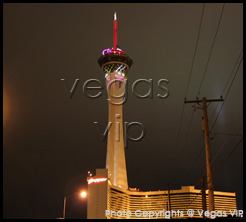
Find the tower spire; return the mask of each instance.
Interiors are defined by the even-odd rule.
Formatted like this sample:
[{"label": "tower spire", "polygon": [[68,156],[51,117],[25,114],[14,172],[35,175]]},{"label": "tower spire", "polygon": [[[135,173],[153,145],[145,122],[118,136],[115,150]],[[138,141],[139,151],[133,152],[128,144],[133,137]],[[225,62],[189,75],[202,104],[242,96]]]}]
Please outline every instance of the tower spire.
[{"label": "tower spire", "polygon": [[113,49],[116,50],[117,42],[117,14],[118,13],[114,12],[114,34],[113,45]]}]

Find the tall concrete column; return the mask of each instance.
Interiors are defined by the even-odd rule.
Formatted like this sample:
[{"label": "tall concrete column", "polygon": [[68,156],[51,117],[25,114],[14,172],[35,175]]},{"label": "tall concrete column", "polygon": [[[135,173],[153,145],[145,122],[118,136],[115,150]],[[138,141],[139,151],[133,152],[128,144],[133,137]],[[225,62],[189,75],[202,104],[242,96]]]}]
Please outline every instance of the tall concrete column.
[{"label": "tall concrete column", "polygon": [[109,178],[112,184],[119,187],[124,189],[128,189],[127,173],[126,166],[125,156],[123,128],[123,105],[125,98],[125,88],[127,80],[126,76],[123,77],[116,72],[111,72],[113,73],[109,73],[108,77],[106,80],[107,89],[108,93],[108,103],[109,111],[108,120],[111,125],[108,133],[107,148],[106,167],[108,170]]}]

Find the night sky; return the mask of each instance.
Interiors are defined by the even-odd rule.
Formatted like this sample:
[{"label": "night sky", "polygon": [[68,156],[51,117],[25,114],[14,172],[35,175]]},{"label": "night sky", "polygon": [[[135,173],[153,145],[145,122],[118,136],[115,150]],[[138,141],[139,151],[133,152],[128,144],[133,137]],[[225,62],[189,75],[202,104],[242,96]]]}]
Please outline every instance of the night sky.
[{"label": "night sky", "polygon": [[[210,103],[208,107],[208,115],[211,134],[211,151],[212,159],[219,153],[212,166],[214,174],[214,189],[218,191],[236,192],[238,209],[243,209],[243,142],[234,150],[243,133],[243,66],[241,53],[243,46],[243,5],[239,3],[231,4],[206,4],[203,12],[203,4],[196,4],[3,4],[3,11],[3,210],[3,218],[55,218],[62,217],[63,197],[68,195],[66,218],[86,218],[86,201],[78,196],[78,192],[87,188],[86,178],[88,170],[95,174],[95,168],[105,168],[107,142],[101,140],[94,123],[98,122],[103,132],[107,125],[108,107],[104,75],[97,62],[102,50],[113,46],[113,13],[117,10],[118,22],[118,44],[133,60],[133,65],[128,74],[128,88],[127,101],[124,105],[124,122],[142,122],[146,131],[145,137],[139,142],[129,141],[126,151],[126,159],[129,187],[136,187],[142,190],[166,190],[168,181],[171,189],[178,189],[186,185],[195,185],[199,189],[199,180],[205,169],[205,150],[201,123],[202,109],[192,110],[193,104],[184,104],[185,94],[188,101],[196,99],[201,84],[199,98],[205,96],[210,99],[226,98],[224,103]],[[133,83],[139,79],[153,79],[153,98],[140,99],[135,96],[131,89]],[[83,91],[83,83],[90,79],[98,79],[104,89],[87,91],[93,95],[102,92],[102,96],[95,99],[88,98]],[[77,78],[80,80],[72,98],[69,98],[60,79],[65,79],[70,89]],[[168,79],[169,83],[162,84],[169,89],[170,95],[162,100],[156,95],[165,93],[157,84],[160,79]],[[147,83],[138,84],[137,91],[143,95],[149,91]],[[127,132],[133,137],[138,137],[142,130],[134,126]]]}]

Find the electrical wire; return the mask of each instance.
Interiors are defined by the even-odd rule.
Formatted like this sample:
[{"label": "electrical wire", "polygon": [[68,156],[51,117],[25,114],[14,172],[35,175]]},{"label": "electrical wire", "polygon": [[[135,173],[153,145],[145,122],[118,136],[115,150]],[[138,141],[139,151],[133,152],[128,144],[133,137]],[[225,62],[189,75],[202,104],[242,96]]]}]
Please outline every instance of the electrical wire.
[{"label": "electrical wire", "polygon": [[224,3],[221,11],[220,18],[218,23],[217,28],[213,41],[212,46],[211,46],[208,58],[206,65],[205,70],[203,74],[202,79],[200,83],[197,95],[197,98],[200,94],[201,87],[206,73],[212,53],[215,41],[217,36],[221,21],[225,5],[225,3]]},{"label": "electrical wire", "polygon": [[[222,150],[226,144],[227,144],[235,129],[236,128],[237,128],[239,124],[237,124],[241,122],[239,121],[243,118],[242,117],[240,118],[239,119],[234,126],[231,132],[227,137],[224,142],[220,147],[215,156],[211,162],[211,166],[212,166],[214,162],[217,158],[219,154]],[[202,175],[203,177],[206,173],[206,169]],[[196,184],[195,186],[196,186],[200,183],[200,179]]]},{"label": "electrical wire", "polygon": [[[197,50],[198,44],[200,38],[200,34],[202,23],[205,7],[205,3],[204,2],[203,6],[200,20],[198,34],[196,42],[195,49],[192,60],[191,68],[190,72],[187,86],[185,94],[185,100],[186,98],[190,82],[192,72],[195,58]],[[185,104],[183,103],[182,111],[181,114],[181,118],[180,122],[179,127],[177,138],[175,145],[175,155],[176,153],[178,144],[180,133],[182,123],[183,119],[184,107]]]},{"label": "electrical wire", "polygon": [[227,85],[228,85],[229,81],[231,78],[233,74],[235,69],[236,69],[237,63],[239,62],[242,52],[243,54],[243,49],[241,49],[240,53],[235,64],[231,73],[223,89],[221,95],[223,95]]},{"label": "electrical wire", "polygon": [[[229,82],[229,80],[230,80],[239,61],[242,53],[243,52],[243,48],[240,52],[239,56],[238,57],[231,73],[222,91],[221,95],[222,99],[224,97],[222,97],[227,86]],[[215,111],[216,111],[219,104],[219,103],[218,101],[214,110],[209,119],[211,121],[215,113]]]},{"label": "electrical wire", "polygon": [[192,61],[191,68],[189,76],[189,78],[185,94],[185,98],[187,95],[187,94],[190,82],[191,76],[193,69],[194,62],[198,46],[198,43],[199,41],[201,28],[203,17],[205,6],[205,2],[203,5],[202,12],[200,20],[199,29],[196,43],[195,48],[195,49]]},{"label": "electrical wire", "polygon": [[[240,52],[236,62],[230,75],[222,91],[221,96],[223,95],[226,88],[229,82],[229,81],[233,75],[234,72],[236,68],[238,63],[239,63],[240,58],[243,51],[243,48]],[[190,171],[188,172],[191,172],[197,163],[200,156],[202,152],[202,150],[204,150],[202,146],[202,149],[201,149],[199,154],[195,161],[195,162],[192,167]],[[237,73],[237,71],[233,78],[233,81],[232,81],[230,86],[223,103],[224,103],[229,93],[229,89],[230,90],[232,85],[235,78],[235,76]],[[219,102],[217,102],[216,106],[212,114],[209,119],[211,120],[209,121],[211,121],[215,113],[215,112],[217,109]],[[210,131],[212,131],[213,128],[216,121],[217,120],[221,110],[222,110],[223,107],[221,105],[220,111],[219,111],[217,116]],[[240,62],[241,64],[242,59],[242,57]],[[198,144],[197,148],[199,146]],[[238,67],[237,70],[238,72]],[[189,175],[191,175],[190,173]]]},{"label": "electrical wire", "polygon": [[235,78],[237,75],[239,69],[241,65],[242,59],[243,61],[243,56],[242,56],[239,64],[236,71],[231,83],[226,95],[224,100],[222,104],[215,120],[213,123],[213,124],[210,131],[212,132],[213,129],[217,120],[224,105],[227,97],[229,93],[234,82]]},{"label": "electrical wire", "polygon": [[[200,151],[198,155],[195,159],[196,160],[189,171],[188,172],[187,178],[188,176],[189,180],[192,174],[192,172],[198,161],[200,157],[202,152],[204,149],[204,144],[203,142],[200,150]],[[204,134],[202,134],[202,136],[200,140],[199,141],[198,145],[195,147],[199,147],[204,138]],[[192,157],[191,159],[193,159]]]},{"label": "electrical wire", "polygon": [[217,168],[217,170],[214,175],[214,178],[218,173],[220,169],[221,171],[221,169],[226,163],[229,159],[233,153],[238,147],[243,140],[243,137],[241,137],[241,138],[230,153],[220,166],[221,167]]},{"label": "electrical wire", "polygon": [[[217,27],[215,35],[213,41],[210,51],[209,55],[203,76],[201,82],[199,86],[199,88],[197,96],[197,98],[200,93],[201,86],[203,82],[205,74],[207,71],[208,66],[212,53],[215,42],[217,36],[221,21],[225,5],[225,3],[224,3],[222,8],[219,21]],[[199,31],[199,33],[198,38],[200,34],[201,25],[201,22],[203,17],[205,5],[204,3],[203,8],[200,24]],[[193,64],[194,60],[192,63],[191,70],[190,75],[191,73],[193,68]],[[196,50],[195,51],[193,58],[193,59],[195,58]],[[187,95],[188,87],[187,85],[186,93]],[[199,156],[200,156],[202,149],[199,154]],[[188,132],[186,137],[187,139],[188,134]],[[190,78],[189,76],[189,80],[190,82]],[[194,166],[196,164],[195,162]],[[198,39],[197,42],[198,44]],[[197,48],[197,43],[196,46]],[[188,84],[189,86],[189,81]],[[177,145],[177,140],[176,143]]]},{"label": "electrical wire", "polygon": [[193,117],[194,113],[194,111],[193,111],[190,119],[187,131],[185,141],[181,151],[180,154],[179,163],[180,161],[181,156],[182,158],[183,151],[186,145],[188,136],[189,134],[190,129]]},{"label": "electrical wire", "polygon": [[[236,150],[243,140],[243,136],[234,147],[233,149],[227,157],[215,172],[213,176],[214,179],[215,177],[226,163],[230,158],[235,150]],[[210,181],[211,180],[207,181],[210,182]]]}]

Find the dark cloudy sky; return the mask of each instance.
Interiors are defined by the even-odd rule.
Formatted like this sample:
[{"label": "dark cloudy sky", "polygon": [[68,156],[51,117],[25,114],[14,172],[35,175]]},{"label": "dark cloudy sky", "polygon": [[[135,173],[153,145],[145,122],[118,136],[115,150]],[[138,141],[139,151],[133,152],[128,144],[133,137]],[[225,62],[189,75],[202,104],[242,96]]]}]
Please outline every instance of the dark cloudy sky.
[{"label": "dark cloudy sky", "polygon": [[[217,133],[211,141],[212,160],[220,152],[213,165],[215,190],[236,192],[238,209],[243,209],[243,142],[233,151],[243,132],[243,63],[239,64],[243,45],[243,4],[221,4],[205,4],[196,54],[193,60],[202,12],[204,4],[3,4],[3,90],[4,114],[3,137],[3,218],[53,218],[62,217],[63,199],[64,195],[72,195],[67,202],[67,218],[84,218],[86,214],[86,201],[79,198],[77,192],[87,187],[86,177],[89,170],[94,173],[96,168],[104,168],[106,159],[106,141],[102,142],[94,124],[98,122],[102,129],[106,128],[108,107],[104,76],[97,62],[102,50],[113,46],[113,13],[117,10],[118,20],[118,44],[132,58],[134,63],[128,74],[128,99],[124,107],[124,122],[141,122],[146,130],[146,136],[141,141],[135,142],[129,141],[126,157],[129,186],[147,190],[165,190],[169,181],[170,189],[179,189],[183,185],[196,185],[205,170],[205,151],[203,146],[201,122],[202,110],[192,111],[192,104],[183,105],[188,82],[190,77],[187,99],[195,99],[204,73],[199,98],[205,96],[209,99],[215,99],[221,96],[226,97],[224,104],[211,103],[208,108],[209,124],[212,129],[211,136]],[[131,92],[131,85],[138,79],[153,79],[153,99],[139,99]],[[83,92],[83,83],[89,79],[99,79],[103,85],[102,96],[96,99],[89,99]],[[61,82],[62,77],[71,88],[76,78],[80,80],[73,97],[69,99]],[[159,79],[168,79],[166,86],[170,93],[169,98],[161,99],[155,95],[163,92],[157,85]],[[144,94],[149,90],[146,84],[139,84],[138,91]],[[136,126],[129,130],[131,136],[136,136],[141,132]]]}]

